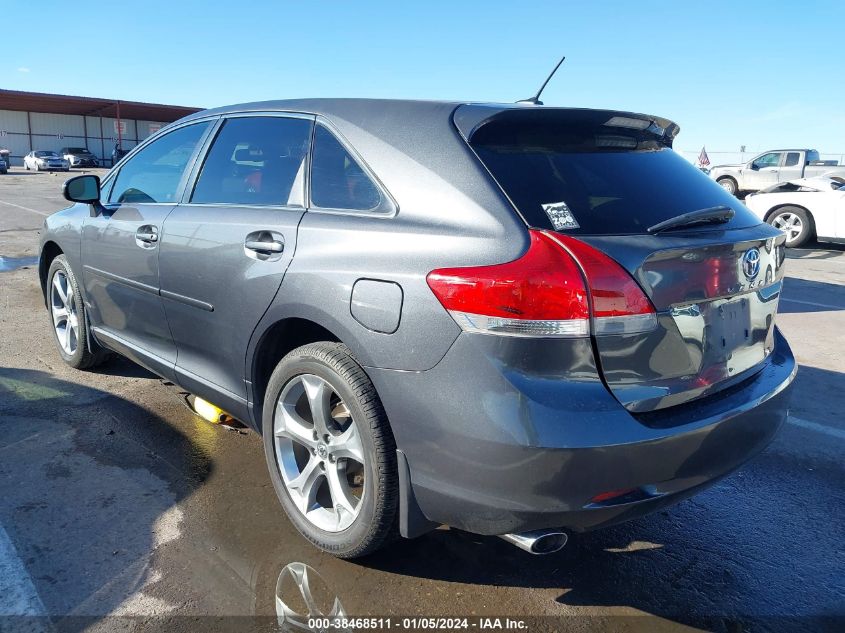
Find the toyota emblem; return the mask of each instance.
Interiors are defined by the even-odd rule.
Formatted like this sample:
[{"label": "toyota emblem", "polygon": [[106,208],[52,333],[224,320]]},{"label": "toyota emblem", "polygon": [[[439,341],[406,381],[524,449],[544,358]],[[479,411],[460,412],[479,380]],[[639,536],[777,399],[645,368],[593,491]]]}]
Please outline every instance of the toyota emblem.
[{"label": "toyota emblem", "polygon": [[759,273],[760,267],[760,254],[759,249],[755,247],[747,250],[742,257],[742,267],[745,277],[750,281],[754,280]]}]

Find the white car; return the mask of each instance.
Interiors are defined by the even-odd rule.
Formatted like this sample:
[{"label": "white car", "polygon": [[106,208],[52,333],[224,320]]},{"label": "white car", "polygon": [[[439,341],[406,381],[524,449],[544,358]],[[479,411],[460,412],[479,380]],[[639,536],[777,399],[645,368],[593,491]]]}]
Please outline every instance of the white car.
[{"label": "white car", "polygon": [[24,165],[27,170],[33,170],[37,171],[46,170],[54,171],[52,170],[69,171],[70,167],[70,163],[60,155],[53,151],[32,151],[24,157]]},{"label": "white car", "polygon": [[845,241],[845,179],[838,177],[814,177],[779,183],[754,194],[749,194],[745,199],[746,206],[759,217],[787,234],[786,246],[791,247],[801,246],[814,237],[820,241],[838,242]]}]

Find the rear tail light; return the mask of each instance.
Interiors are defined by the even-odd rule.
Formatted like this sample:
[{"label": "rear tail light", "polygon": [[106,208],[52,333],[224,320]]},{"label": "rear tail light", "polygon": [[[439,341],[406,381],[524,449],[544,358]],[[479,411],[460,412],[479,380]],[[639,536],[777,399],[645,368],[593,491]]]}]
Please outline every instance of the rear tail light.
[{"label": "rear tail light", "polygon": [[637,283],[626,270],[610,257],[590,245],[568,236],[557,235],[552,238],[564,246],[579,263],[586,277],[592,300],[593,331],[596,335],[611,334],[624,334],[651,331],[657,326],[657,318],[653,305]]},{"label": "rear tail light", "polygon": [[589,337],[591,316],[594,334],[646,332],[656,327],[656,315],[650,302],[630,275],[614,261],[596,249],[571,237],[530,229],[530,247],[523,256],[509,263],[487,266],[450,268],[434,270],[426,277],[430,288],[462,329],[467,331],[514,336],[549,337]]}]

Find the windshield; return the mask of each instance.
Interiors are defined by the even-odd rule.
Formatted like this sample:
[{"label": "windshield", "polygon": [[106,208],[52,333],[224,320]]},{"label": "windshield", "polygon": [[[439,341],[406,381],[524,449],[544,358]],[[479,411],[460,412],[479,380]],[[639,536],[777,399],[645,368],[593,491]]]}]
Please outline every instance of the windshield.
[{"label": "windshield", "polygon": [[719,230],[754,226],[760,222],[745,206],[648,130],[609,128],[606,123],[586,126],[584,121],[568,122],[566,112],[553,116],[502,116],[479,127],[469,140],[470,144],[529,225],[560,230],[575,234],[628,234],[645,233],[648,227],[685,213],[709,207],[728,206],[736,212],[731,222],[719,225]]},{"label": "windshield", "polygon": [[37,151],[36,153],[35,151],[35,156],[41,158],[52,158],[56,157],[57,159],[58,155],[55,152],[51,151]]},{"label": "windshield", "polygon": [[86,148],[68,148],[65,153],[74,154],[85,154],[90,153],[88,149]]}]

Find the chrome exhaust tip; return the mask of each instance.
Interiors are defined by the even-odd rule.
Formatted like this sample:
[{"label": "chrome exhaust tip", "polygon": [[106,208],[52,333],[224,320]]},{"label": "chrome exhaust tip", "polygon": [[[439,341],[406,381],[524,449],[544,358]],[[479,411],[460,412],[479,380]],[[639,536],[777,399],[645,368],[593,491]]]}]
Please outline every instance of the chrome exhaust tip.
[{"label": "chrome exhaust tip", "polygon": [[522,533],[508,534],[500,535],[500,538],[523,550],[535,555],[540,555],[553,553],[559,551],[566,545],[568,538],[567,533],[557,530],[536,530]]}]

